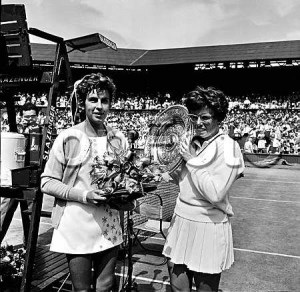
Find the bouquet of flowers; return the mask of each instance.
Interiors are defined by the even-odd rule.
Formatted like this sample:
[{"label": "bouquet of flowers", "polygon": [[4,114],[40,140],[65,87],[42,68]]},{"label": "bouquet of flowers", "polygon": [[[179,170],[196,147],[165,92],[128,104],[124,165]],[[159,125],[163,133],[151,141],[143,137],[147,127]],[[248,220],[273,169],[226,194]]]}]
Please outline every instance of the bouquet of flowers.
[{"label": "bouquet of flowers", "polygon": [[142,196],[143,192],[148,190],[149,186],[154,186],[161,181],[161,175],[166,171],[165,166],[154,163],[151,164],[149,157],[136,157],[134,150],[115,150],[111,153],[106,152],[102,158],[95,156],[90,174],[92,178],[92,184],[96,185],[98,189],[102,189],[106,194],[107,196],[114,195],[115,197],[119,194],[131,194],[131,198]]},{"label": "bouquet of flowers", "polygon": [[1,257],[0,266],[0,285],[1,291],[6,291],[7,288],[10,291],[19,291],[19,287],[21,283],[21,279],[24,271],[25,257],[26,251],[22,248],[16,249],[16,251],[12,245],[5,246],[0,246],[0,259]]}]

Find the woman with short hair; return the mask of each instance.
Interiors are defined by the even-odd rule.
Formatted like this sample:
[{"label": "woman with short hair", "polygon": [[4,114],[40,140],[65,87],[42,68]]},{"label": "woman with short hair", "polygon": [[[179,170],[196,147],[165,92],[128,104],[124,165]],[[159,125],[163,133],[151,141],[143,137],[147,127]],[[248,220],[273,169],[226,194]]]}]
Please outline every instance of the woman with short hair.
[{"label": "woman with short hair", "polygon": [[222,271],[229,269],[234,260],[232,233],[230,219],[234,214],[229,199],[229,191],[232,185],[242,174],[244,170],[243,158],[238,144],[220,130],[220,126],[228,111],[228,101],[222,91],[211,88],[198,87],[186,95],[184,99],[191,121],[194,125],[194,134],[192,139],[186,139],[181,143],[180,151],[185,163],[171,175],[178,184],[180,192],[177,198],[174,213],[162,254],[169,258],[168,265],[172,291],[192,291],[192,284],[194,280],[197,291],[218,291],[219,284]]},{"label": "woman with short hair", "polygon": [[55,252],[66,253],[74,291],[87,292],[94,286],[96,291],[111,291],[114,284],[114,275],[119,246],[123,241],[123,237],[120,222],[119,211],[111,207],[107,202],[104,191],[93,184],[92,169],[96,159],[103,159],[105,153],[111,153],[116,150],[120,151],[128,148],[128,143],[123,134],[107,125],[105,120],[110,108],[115,92],[115,86],[112,80],[100,73],[85,76],[75,83],[73,95],[77,100],[81,100],[84,104],[86,120],[68,129],[62,131],[55,140],[43,173],[41,177],[41,187],[43,192],[56,197],[52,215],[52,221],[54,229],[50,250]]}]

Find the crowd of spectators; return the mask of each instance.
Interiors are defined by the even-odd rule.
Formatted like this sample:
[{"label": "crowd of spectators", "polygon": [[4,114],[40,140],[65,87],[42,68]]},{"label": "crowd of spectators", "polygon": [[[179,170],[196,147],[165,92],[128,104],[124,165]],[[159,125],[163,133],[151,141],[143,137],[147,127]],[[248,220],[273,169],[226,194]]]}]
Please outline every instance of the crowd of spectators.
[{"label": "crowd of spectators", "polygon": [[300,155],[300,110],[289,110],[277,109],[269,111],[263,110],[246,111],[239,109],[237,110],[232,110],[223,124],[223,130],[227,133],[240,144],[241,149],[248,153],[256,153],[295,154]]},{"label": "crowd of spectators", "polygon": [[296,108],[300,109],[300,93],[295,92],[285,95],[275,96],[271,94],[252,94],[241,96],[234,96],[230,97],[229,109],[242,109],[246,110],[267,109],[296,109]]},{"label": "crowd of spectators", "polygon": [[172,105],[179,102],[177,100],[171,99],[170,93],[160,94],[162,93],[150,94],[146,94],[140,93],[136,94],[132,93],[125,93],[121,92],[118,97],[114,101],[112,107],[113,109],[132,110],[162,110],[167,108]]},{"label": "crowd of spectators", "polygon": [[[46,115],[46,108],[48,105],[48,95],[45,93],[22,93],[20,92],[14,95],[15,104],[16,116],[17,129],[20,134],[24,132],[22,118],[20,110],[25,103],[31,103],[36,105],[39,110],[38,113],[38,119],[37,121],[40,126],[44,126]],[[66,95],[62,95],[57,97],[56,121],[55,127],[58,132],[62,130],[71,126],[72,122],[72,116],[69,105],[68,99]],[[7,112],[5,109],[5,104],[0,104],[1,112],[1,131],[9,131],[8,118]]]},{"label": "crowd of spectators", "polygon": [[[237,140],[242,150],[249,153],[272,153],[293,154],[300,155],[300,93],[293,93],[288,95],[277,97],[270,95],[261,95],[253,94],[245,96],[235,97],[230,97],[230,111],[222,126],[224,132],[228,133],[233,139]],[[139,134],[139,138],[136,143],[136,147],[143,148],[149,129],[156,114],[172,105],[181,103],[180,100],[174,101],[168,93],[165,94],[149,95],[121,93],[114,101],[111,112],[106,119],[108,123],[126,133],[130,130],[136,130]],[[72,125],[72,115],[68,99],[66,95],[60,95],[57,99],[56,129],[58,133],[62,130]],[[39,124],[43,125],[45,121],[45,108],[48,102],[46,94],[29,94],[19,93],[15,96],[17,108],[27,102],[31,102],[37,105],[40,109],[38,116],[38,120]],[[2,108],[1,123],[1,131],[9,131],[7,118],[7,114]],[[17,117],[18,131],[22,133],[22,121],[20,115],[17,110]]]}]

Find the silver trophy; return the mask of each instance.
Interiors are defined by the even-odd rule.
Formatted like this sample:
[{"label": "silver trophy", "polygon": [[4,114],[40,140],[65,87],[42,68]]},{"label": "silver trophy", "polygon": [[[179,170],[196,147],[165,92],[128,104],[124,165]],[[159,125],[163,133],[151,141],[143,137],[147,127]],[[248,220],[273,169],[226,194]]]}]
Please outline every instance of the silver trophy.
[{"label": "silver trophy", "polygon": [[193,125],[189,117],[187,108],[180,105],[174,105],[163,111],[156,116],[154,121],[150,128],[150,130],[146,140],[144,151],[144,155],[150,158],[151,163],[156,163],[165,167],[168,172],[171,173],[175,171],[182,163],[183,159],[179,152],[180,142],[187,138],[191,139],[194,132]]}]

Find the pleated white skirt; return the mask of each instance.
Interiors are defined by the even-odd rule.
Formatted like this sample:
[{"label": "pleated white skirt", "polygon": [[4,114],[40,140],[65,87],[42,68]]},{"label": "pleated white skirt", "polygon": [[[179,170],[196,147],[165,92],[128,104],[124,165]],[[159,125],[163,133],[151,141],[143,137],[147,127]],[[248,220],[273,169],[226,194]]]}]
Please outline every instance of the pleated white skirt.
[{"label": "pleated white skirt", "polygon": [[192,271],[211,274],[220,273],[225,270],[230,268],[234,261],[232,230],[230,221],[218,223],[212,223],[191,221],[174,214],[170,227],[168,231],[168,235],[164,246],[163,253],[166,257],[170,258],[170,261],[176,264],[184,264]]}]

